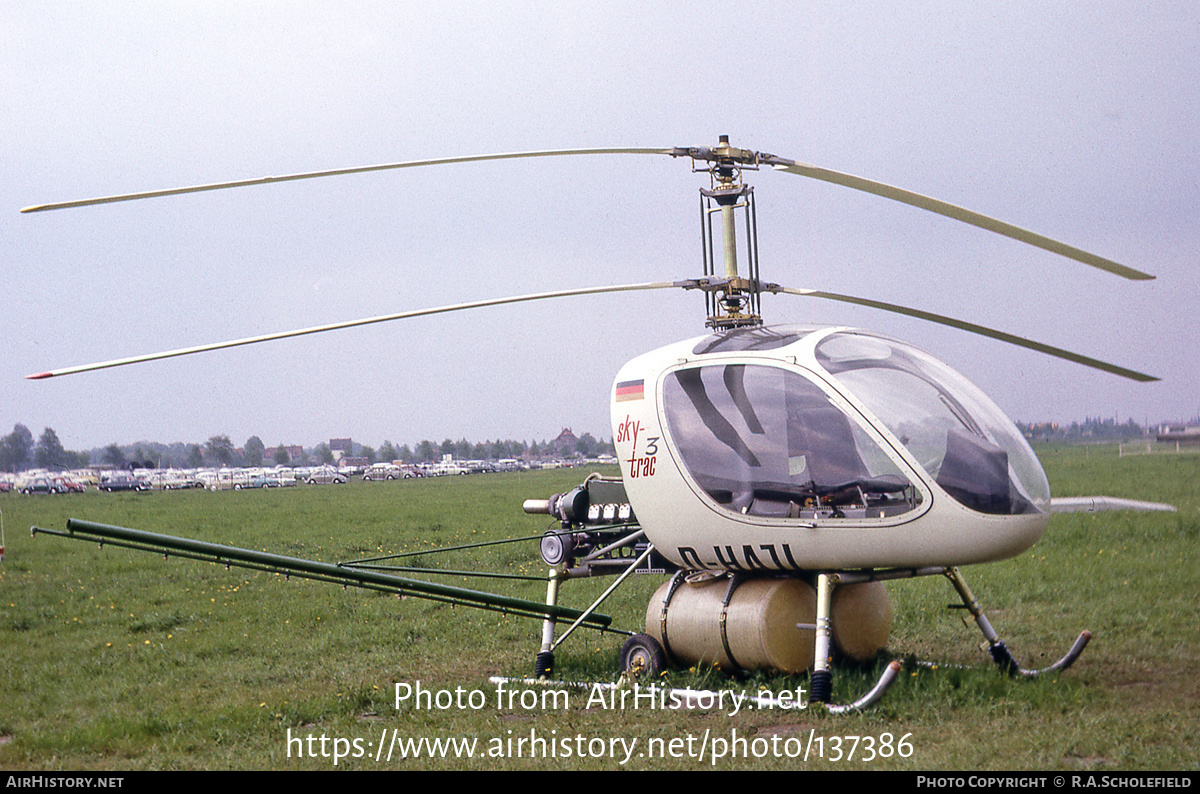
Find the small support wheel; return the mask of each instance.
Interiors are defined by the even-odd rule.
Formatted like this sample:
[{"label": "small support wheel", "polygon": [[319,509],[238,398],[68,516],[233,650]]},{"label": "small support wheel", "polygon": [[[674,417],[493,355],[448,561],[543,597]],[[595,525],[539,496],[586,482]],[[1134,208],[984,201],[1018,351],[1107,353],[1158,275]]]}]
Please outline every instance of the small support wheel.
[{"label": "small support wheel", "polygon": [[655,638],[647,634],[635,634],[628,639],[622,647],[620,659],[622,673],[627,673],[632,677],[645,679],[654,678],[667,669],[666,655],[662,646]]}]

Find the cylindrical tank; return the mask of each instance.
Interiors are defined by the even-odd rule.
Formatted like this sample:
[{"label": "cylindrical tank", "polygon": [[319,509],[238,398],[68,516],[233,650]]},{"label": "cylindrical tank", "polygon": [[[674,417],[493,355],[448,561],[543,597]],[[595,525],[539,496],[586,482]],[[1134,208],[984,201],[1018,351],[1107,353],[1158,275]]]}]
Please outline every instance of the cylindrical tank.
[{"label": "cylindrical tank", "polygon": [[832,633],[835,647],[842,655],[859,662],[872,660],[886,647],[892,620],[892,611],[889,597],[884,583],[877,581],[839,586],[834,589],[831,610]]},{"label": "cylindrical tank", "polygon": [[[775,670],[787,673],[800,673],[813,666],[815,645],[816,593],[807,582],[796,578],[755,578],[737,579],[725,576],[682,582],[673,590],[670,580],[659,588],[649,601],[646,617],[646,632],[657,639],[670,657],[683,664],[711,663],[728,670]],[[870,659],[885,647],[891,621],[890,603],[882,583],[836,587],[832,607],[834,641],[842,653],[857,659]]]}]

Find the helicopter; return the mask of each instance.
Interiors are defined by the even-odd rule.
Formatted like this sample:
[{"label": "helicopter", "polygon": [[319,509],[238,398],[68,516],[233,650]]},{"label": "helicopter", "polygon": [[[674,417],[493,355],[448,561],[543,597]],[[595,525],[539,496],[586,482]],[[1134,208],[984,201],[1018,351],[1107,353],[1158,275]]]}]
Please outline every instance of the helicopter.
[{"label": "helicopter", "polygon": [[[686,160],[709,180],[699,191],[703,272],[695,278],[542,292],[433,307],[35,373],[26,377],[37,380],[426,315],[571,296],[646,290],[692,290],[704,294],[707,333],[637,356],[618,370],[609,397],[620,478],[592,475],[571,491],[524,502],[526,513],[549,515],[555,523],[538,541],[548,571],[545,603],[508,598],[412,579],[371,560],[332,565],[73,519],[64,531],[32,528],[39,532],[499,610],[543,620],[534,679],[552,677],[555,650],[579,627],[613,630],[598,608],[634,572],[669,576],[647,604],[645,631],[628,631],[619,664],[627,676],[653,676],[670,665],[706,662],[728,669],[810,672],[810,700],[836,712],[867,707],[883,696],[901,667],[891,661],[870,693],[847,705],[832,703],[832,660],[838,656],[866,662],[884,651],[892,621],[886,582],[933,575],[946,577],[984,636],[993,661],[1007,673],[1030,678],[1072,666],[1092,637],[1084,630],[1062,658],[1041,670],[1020,667],[963,578],[960,567],[1012,558],[1040,540],[1055,509],[1173,509],[1134,501],[1054,502],[1039,460],[1015,425],[977,386],[921,348],[878,333],[847,327],[765,323],[761,305],[762,293],[833,300],[920,318],[1145,383],[1156,377],[965,321],[866,298],[774,284],[760,278],[754,189],[744,175],[764,169],[824,181],[937,213],[1131,280],[1152,279],[1148,274],[979,213],[890,185],[731,145],[724,134],[714,147],[570,149],[440,158],[208,184],[30,206],[21,212],[36,212],[323,177],[493,160],[572,156],[651,155]],[[573,578],[615,576],[613,584],[583,611],[559,605],[560,588]]]}]

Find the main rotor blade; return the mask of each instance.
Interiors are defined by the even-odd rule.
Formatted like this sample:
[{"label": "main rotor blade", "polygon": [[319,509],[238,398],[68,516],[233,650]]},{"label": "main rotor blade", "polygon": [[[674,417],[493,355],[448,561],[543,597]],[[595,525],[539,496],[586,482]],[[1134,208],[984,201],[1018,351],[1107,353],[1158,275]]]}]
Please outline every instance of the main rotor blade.
[{"label": "main rotor blade", "polygon": [[146,191],[95,198],[34,205],[23,208],[21,212],[28,213],[289,181],[425,166],[511,159],[582,155],[629,154],[648,154],[684,157],[726,165],[769,165],[778,170],[859,190],[943,215],[1026,243],[1126,278],[1138,280],[1154,279],[1153,276],[1003,221],[927,196],[872,180],[803,163],[774,155],[733,148],[725,140],[718,148],[694,147],[626,148],[618,147],[547,150],[475,155],[408,161],[205,184],[188,187]]},{"label": "main rotor blade", "polygon": [[1001,341],[1137,381],[1146,382],[1159,381],[1159,378],[1048,345],[976,324],[908,307],[852,296],[816,290],[779,287],[775,285],[764,285],[763,289],[772,292],[819,298],[864,306],[920,319],[955,328]]},{"label": "main rotor blade", "polygon": [[1131,280],[1148,280],[1156,277],[1008,223],[949,203],[907,190],[860,177],[768,155],[763,160],[778,170],[852,188],[930,211],[1009,237]]},{"label": "main rotor blade", "polygon": [[146,191],[95,198],[34,205],[21,209],[21,213],[29,213],[184,194],[265,184],[426,166],[511,159],[580,155],[615,154],[650,154],[671,155],[675,150],[671,148],[592,148],[533,151],[462,156],[401,162],[273,176],[205,184],[187,187]]},{"label": "main rotor blade", "polygon": [[454,311],[563,297],[627,291],[650,290],[673,288],[682,286],[681,282],[650,282],[631,284],[573,289],[481,300],[438,307],[421,309],[276,333],[161,352],[65,368],[27,375],[27,379],[35,380],[175,357],[210,351],[347,328]]}]

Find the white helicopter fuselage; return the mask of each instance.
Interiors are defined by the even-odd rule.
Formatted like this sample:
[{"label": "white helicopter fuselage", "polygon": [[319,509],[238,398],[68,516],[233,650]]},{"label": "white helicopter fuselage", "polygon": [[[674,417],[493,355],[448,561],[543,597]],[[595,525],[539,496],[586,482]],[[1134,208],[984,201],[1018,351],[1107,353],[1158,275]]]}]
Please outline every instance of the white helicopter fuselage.
[{"label": "white helicopter fuselage", "polygon": [[677,343],[635,358],[619,370],[611,396],[614,440],[629,501],[648,538],[665,557],[689,570],[796,571],[910,568],[978,563],[1012,557],[1034,544],[1048,527],[1049,487],[1039,462],[1017,428],[989,398],[942,362],[905,343],[853,329],[780,326],[729,331]]}]

